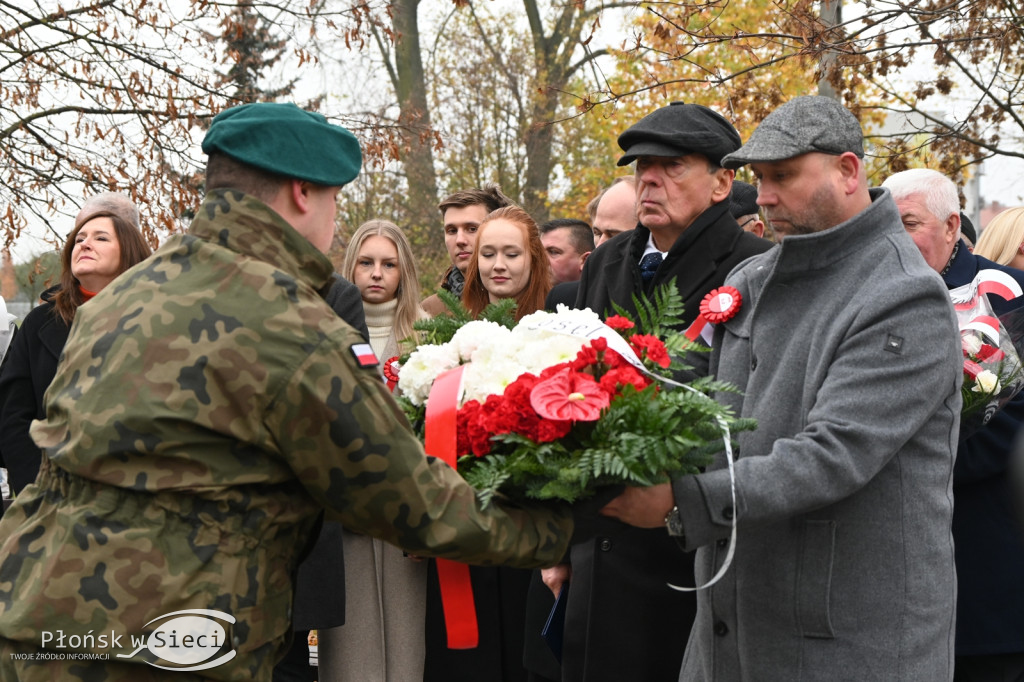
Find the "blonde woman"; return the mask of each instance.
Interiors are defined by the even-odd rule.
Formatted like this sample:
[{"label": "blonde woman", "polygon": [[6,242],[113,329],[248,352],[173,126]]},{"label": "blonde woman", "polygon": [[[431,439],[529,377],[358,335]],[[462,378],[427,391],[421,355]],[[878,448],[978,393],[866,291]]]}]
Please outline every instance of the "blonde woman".
[{"label": "blonde woman", "polygon": [[982,232],[973,252],[978,255],[1000,264],[1024,270],[1024,206],[1007,209],[995,216]]},{"label": "blonde woman", "polygon": [[[398,682],[422,679],[424,660],[424,623],[426,604],[426,563],[406,556],[396,547],[370,537],[343,531],[346,612],[345,625],[319,632],[319,682]],[[355,284],[361,294],[371,346],[382,363],[405,350],[415,341],[414,321],[427,316],[419,306],[420,292],[416,267],[408,240],[396,224],[383,220],[371,220],[360,226],[350,240],[341,274]]]}]

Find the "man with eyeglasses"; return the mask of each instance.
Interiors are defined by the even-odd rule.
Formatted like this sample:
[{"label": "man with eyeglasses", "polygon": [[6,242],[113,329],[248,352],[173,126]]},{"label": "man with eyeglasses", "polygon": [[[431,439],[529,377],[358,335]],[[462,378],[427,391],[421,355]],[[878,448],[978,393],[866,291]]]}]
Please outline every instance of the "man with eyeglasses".
[{"label": "man with eyeglasses", "polygon": [[[741,230],[728,210],[734,172],[720,166],[723,156],[740,148],[740,138],[734,127],[718,113],[701,105],[674,102],[649,114],[621,134],[617,142],[624,152],[617,165],[624,166],[635,162],[636,227],[597,247],[584,265],[575,307],[588,307],[602,315],[614,314],[613,303],[635,313],[631,297],[650,296],[657,287],[674,281],[684,303],[684,324],[688,326],[698,313],[701,299],[721,283],[736,264],[771,247],[771,243]],[[663,529],[638,529],[611,521],[593,540],[573,546],[562,664],[562,682],[676,681],[683,653],[679,643],[686,641],[697,608],[693,595],[670,590],[665,584],[693,585],[693,557],[682,552]],[[545,582],[557,594],[570,569],[565,565],[545,571]],[[702,366],[694,374],[707,373],[707,356],[699,353],[689,363]]]}]

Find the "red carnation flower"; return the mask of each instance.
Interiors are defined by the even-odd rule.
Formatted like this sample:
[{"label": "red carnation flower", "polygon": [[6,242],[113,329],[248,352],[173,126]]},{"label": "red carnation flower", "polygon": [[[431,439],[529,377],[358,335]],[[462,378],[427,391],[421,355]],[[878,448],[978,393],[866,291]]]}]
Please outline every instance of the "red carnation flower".
[{"label": "red carnation flower", "polygon": [[606,373],[600,380],[600,385],[608,392],[616,395],[620,393],[622,387],[626,385],[633,385],[638,391],[644,389],[650,384],[650,380],[638,371],[632,366],[627,364],[625,366],[613,369]]},{"label": "red carnation flower", "polygon": [[457,446],[459,455],[472,453],[477,456],[482,456],[490,453],[490,431],[483,425],[482,421],[486,415],[484,408],[477,400],[471,400],[464,404],[457,413]]},{"label": "red carnation flower", "polygon": [[630,344],[634,350],[641,359],[647,359],[664,368],[669,368],[671,361],[663,342],[657,336],[636,334],[630,338]]},{"label": "red carnation flower", "polygon": [[605,324],[609,327],[617,331],[622,332],[630,330],[635,328],[635,324],[629,319],[619,315],[613,315],[605,320]]},{"label": "red carnation flower", "polygon": [[535,431],[535,440],[542,443],[555,441],[564,437],[570,432],[572,425],[572,421],[562,420],[539,419]]}]

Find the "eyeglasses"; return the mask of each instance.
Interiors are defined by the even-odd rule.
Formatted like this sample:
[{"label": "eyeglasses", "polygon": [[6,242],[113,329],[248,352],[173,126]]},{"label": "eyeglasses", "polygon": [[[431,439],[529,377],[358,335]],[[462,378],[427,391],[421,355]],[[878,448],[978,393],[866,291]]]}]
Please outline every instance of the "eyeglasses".
[{"label": "eyeglasses", "polygon": [[751,217],[739,225],[742,229],[746,225],[757,220],[757,217]]}]

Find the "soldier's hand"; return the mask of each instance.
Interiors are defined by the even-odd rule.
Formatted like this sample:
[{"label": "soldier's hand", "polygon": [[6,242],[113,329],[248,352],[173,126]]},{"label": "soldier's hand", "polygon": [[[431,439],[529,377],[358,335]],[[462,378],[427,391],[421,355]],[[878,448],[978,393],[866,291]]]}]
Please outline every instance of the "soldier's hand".
[{"label": "soldier's hand", "polygon": [[543,583],[550,589],[557,599],[563,586],[571,577],[571,565],[562,563],[549,568],[541,569],[541,575]]}]

